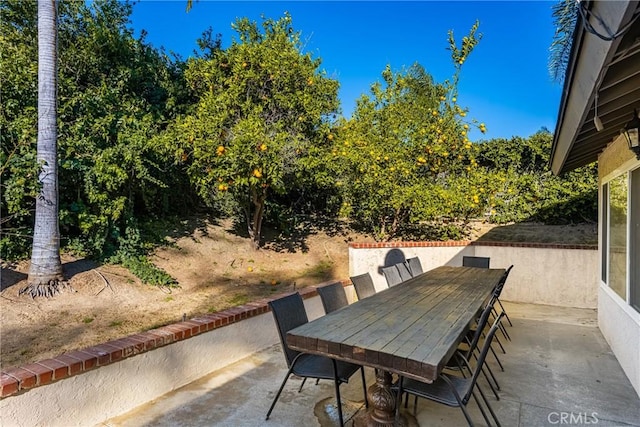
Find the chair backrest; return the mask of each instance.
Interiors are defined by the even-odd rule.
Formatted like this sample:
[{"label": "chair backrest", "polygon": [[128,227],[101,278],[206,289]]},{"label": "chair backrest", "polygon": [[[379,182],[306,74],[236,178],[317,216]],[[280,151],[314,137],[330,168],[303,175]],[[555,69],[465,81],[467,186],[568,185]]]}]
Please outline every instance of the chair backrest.
[{"label": "chair backrest", "polygon": [[354,286],[357,296],[359,300],[363,299],[376,293],[375,287],[372,279],[369,273],[365,273],[360,275],[352,276],[350,278]]},{"label": "chair backrest", "polygon": [[472,339],[469,344],[469,348],[465,355],[465,357],[468,361],[472,354],[475,350],[481,337],[488,322],[489,317],[492,312],[495,301],[496,296],[493,296],[487,304],[483,310],[480,317],[477,322],[476,330]]},{"label": "chair backrest", "polygon": [[420,260],[418,257],[413,257],[408,259],[407,258],[408,267],[409,265],[409,270],[413,278],[414,277],[423,273],[423,271]]},{"label": "chair backrest", "polygon": [[510,272],[513,267],[513,265],[512,265],[507,268],[505,272],[501,278],[498,284],[497,284],[493,295],[497,298],[499,297],[505,284]]},{"label": "chair backrest", "polygon": [[490,268],[490,257],[464,256],[463,257],[463,261],[462,265],[468,267]]},{"label": "chair backrest", "polygon": [[400,263],[396,264],[397,269],[403,282],[412,278],[413,277],[406,262],[402,262],[404,263]]},{"label": "chair backrest", "polygon": [[489,332],[486,336],[482,349],[479,356],[477,360],[477,364],[470,382],[463,398],[464,403],[468,402],[472,394],[473,389],[478,378],[480,374],[487,355],[490,349],[491,343],[495,334],[499,327],[502,319],[505,315],[503,311],[496,319],[493,323]]},{"label": "chair backrest", "polygon": [[402,279],[396,265],[381,268],[384,276],[389,287],[402,283]]},{"label": "chair backrest", "polygon": [[336,282],[316,289],[321,299],[326,314],[348,305],[348,302],[344,288],[341,282]]},{"label": "chair backrest", "polygon": [[292,362],[299,353],[298,351],[290,349],[286,343],[286,333],[291,330],[301,325],[308,323],[308,319],[302,297],[297,291],[296,293],[271,301],[267,304],[270,306],[278,331],[281,343],[288,367],[291,367]]}]

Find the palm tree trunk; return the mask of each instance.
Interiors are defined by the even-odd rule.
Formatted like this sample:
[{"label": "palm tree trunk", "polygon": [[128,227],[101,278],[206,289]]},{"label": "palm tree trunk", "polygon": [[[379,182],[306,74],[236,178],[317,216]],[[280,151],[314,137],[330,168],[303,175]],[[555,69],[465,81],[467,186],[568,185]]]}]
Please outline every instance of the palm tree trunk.
[{"label": "palm tree trunk", "polygon": [[58,217],[58,206],[57,119],[56,93],[57,89],[57,31],[56,0],[38,0],[38,117],[37,160],[41,168],[39,179],[41,190],[36,202],[35,221],[31,261],[27,287],[21,289],[19,293],[28,293],[32,296],[50,296],[57,292],[63,280],[60,252],[60,241]]}]

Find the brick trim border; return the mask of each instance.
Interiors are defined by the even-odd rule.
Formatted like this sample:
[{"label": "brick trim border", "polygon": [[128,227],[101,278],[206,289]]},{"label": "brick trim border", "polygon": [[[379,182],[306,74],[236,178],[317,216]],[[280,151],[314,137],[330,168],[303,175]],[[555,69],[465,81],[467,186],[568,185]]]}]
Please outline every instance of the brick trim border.
[{"label": "brick trim border", "polygon": [[[0,371],[0,399],[28,391],[33,388],[46,385],[61,379],[81,374],[96,368],[111,364],[130,357],[204,333],[215,330],[271,311],[267,303],[293,293],[287,292],[214,313],[198,316],[187,320],[82,349],[68,352],[52,358],[21,366],[11,367]],[[330,281],[297,290],[305,300],[317,295],[317,288],[337,282]],[[350,280],[337,281],[345,286],[351,284]]]},{"label": "brick trim border", "polygon": [[483,241],[423,241],[417,242],[405,241],[399,242],[373,242],[349,243],[349,247],[355,249],[373,249],[396,248],[441,247],[483,246],[504,247],[538,248],[547,249],[568,249],[595,250],[599,249],[597,245],[579,244],[562,244],[544,243],[522,242]]}]

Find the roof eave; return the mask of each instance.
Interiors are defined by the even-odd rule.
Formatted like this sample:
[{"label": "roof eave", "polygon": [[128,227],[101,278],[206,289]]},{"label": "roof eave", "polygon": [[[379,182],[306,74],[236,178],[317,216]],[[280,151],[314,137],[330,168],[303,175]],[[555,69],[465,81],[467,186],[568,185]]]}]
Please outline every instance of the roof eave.
[{"label": "roof eave", "polygon": [[[567,161],[572,150],[577,136],[587,117],[592,105],[602,76],[606,71],[606,66],[613,56],[619,40],[607,41],[587,32],[584,28],[581,17],[577,20],[577,26],[573,42],[571,58],[563,90],[553,143],[550,164],[552,172],[557,175],[579,166],[567,167]],[[627,2],[593,1],[586,4],[591,10],[609,24],[610,28],[618,29],[623,25],[628,16],[630,10],[636,7],[634,2]]]}]

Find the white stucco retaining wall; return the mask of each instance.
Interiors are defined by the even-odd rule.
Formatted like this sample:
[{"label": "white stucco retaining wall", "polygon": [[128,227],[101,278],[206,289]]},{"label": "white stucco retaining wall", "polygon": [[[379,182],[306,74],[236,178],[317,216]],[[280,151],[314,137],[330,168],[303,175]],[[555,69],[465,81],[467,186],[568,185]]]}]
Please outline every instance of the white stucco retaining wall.
[{"label": "white stucco retaining wall", "polygon": [[534,247],[524,245],[504,246],[483,245],[478,242],[472,245],[443,247],[439,246],[425,246],[421,247],[394,245],[390,247],[381,247],[363,248],[350,246],[349,250],[350,276],[370,272],[377,290],[386,289],[387,285],[380,268],[416,256],[420,259],[424,271],[443,265],[460,266],[464,255],[491,257],[491,267],[502,268],[514,265],[502,294],[501,299],[518,302],[585,308],[596,308],[598,293],[598,251],[593,249],[567,249],[557,245]]},{"label": "white stucco retaining wall", "polygon": [[388,287],[382,272],[381,268],[413,257],[419,257],[424,271],[427,271],[439,266],[446,265],[462,265],[462,255],[473,255],[474,251],[473,247],[469,246],[434,247],[407,247],[361,248],[356,248],[349,246],[349,272],[350,276],[362,274],[369,272],[378,291],[382,290]]},{"label": "white stucco retaining wall", "polygon": [[[271,312],[263,314],[168,345],[77,375],[0,400],[0,427],[27,426],[66,427],[77,426],[92,426],[126,412],[239,360],[279,342],[277,331]],[[305,299],[305,307],[310,320],[325,314],[318,296]]]}]

